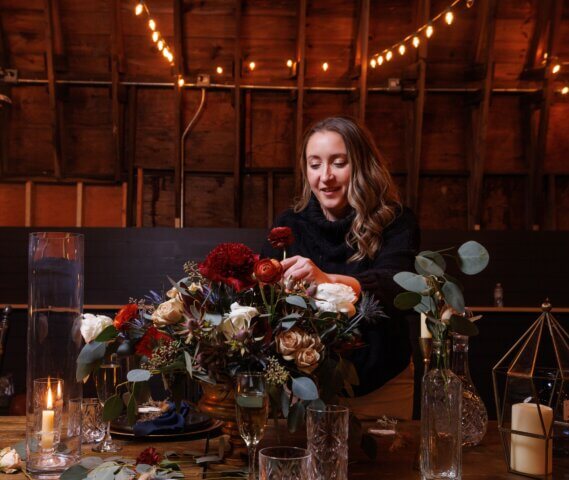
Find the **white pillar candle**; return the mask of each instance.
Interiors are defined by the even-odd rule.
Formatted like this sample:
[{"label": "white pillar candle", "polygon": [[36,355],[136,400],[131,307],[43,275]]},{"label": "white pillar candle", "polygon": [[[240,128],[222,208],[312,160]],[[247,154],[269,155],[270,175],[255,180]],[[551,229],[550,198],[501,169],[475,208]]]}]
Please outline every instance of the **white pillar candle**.
[{"label": "white pillar candle", "polygon": [[420,315],[420,337],[423,338],[432,338],[432,335],[427,326],[427,318],[426,314],[422,313]]},{"label": "white pillar candle", "polygon": [[53,448],[54,442],[54,418],[53,401],[51,389],[48,389],[46,403],[46,408],[48,409],[42,411],[42,419],[41,436],[40,445],[42,449],[49,449]]},{"label": "white pillar candle", "polygon": [[[552,455],[553,443],[551,438],[547,439],[548,448],[547,455],[547,473],[546,470],[546,440],[513,434],[511,436],[511,468],[518,472],[533,475],[543,475],[552,473]],[[550,434],[553,417],[553,410],[549,407],[540,404],[540,408],[545,428],[545,433],[541,422],[537,404],[533,403],[520,403],[512,405],[512,430],[516,430],[529,433],[548,436]]]}]

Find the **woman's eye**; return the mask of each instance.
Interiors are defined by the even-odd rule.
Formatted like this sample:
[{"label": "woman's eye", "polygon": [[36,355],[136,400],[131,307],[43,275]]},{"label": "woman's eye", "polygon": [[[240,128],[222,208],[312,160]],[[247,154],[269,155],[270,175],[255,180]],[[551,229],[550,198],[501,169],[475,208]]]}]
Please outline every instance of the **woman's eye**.
[{"label": "woman's eye", "polygon": [[317,170],[320,166],[321,165],[316,163],[314,164],[310,164],[309,167],[310,169]]},{"label": "woman's eye", "polygon": [[336,161],[338,162],[334,162],[334,166],[341,168],[347,165],[347,162],[345,161]]}]

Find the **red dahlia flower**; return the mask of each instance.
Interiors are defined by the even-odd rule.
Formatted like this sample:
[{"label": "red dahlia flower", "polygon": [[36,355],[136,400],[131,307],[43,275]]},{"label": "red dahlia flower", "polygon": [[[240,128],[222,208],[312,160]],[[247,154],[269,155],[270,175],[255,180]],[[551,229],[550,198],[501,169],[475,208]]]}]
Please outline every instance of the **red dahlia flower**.
[{"label": "red dahlia flower", "polygon": [[113,323],[115,328],[118,330],[124,330],[127,326],[128,322],[138,317],[139,313],[138,305],[134,303],[130,303],[122,307],[116,315]]},{"label": "red dahlia flower", "polygon": [[135,350],[137,354],[146,356],[147,358],[151,358],[153,353],[154,348],[161,344],[165,343],[169,343],[173,340],[170,336],[165,333],[160,331],[155,327],[150,327],[136,345]]},{"label": "red dahlia flower", "polygon": [[151,465],[155,465],[159,464],[162,458],[161,456],[154,447],[148,447],[140,453],[136,459],[136,465],[141,464]]},{"label": "red dahlia flower", "polygon": [[255,263],[259,259],[259,254],[254,254],[252,250],[246,246],[240,243],[222,243],[213,249],[199,266],[200,273],[209,280],[216,282],[221,282],[230,286],[236,291],[239,292],[255,285],[255,281],[252,276]]},{"label": "red dahlia flower", "polygon": [[273,228],[269,234],[268,239],[271,245],[275,249],[284,249],[294,243],[294,236],[290,227],[282,226],[284,227],[277,227]]}]

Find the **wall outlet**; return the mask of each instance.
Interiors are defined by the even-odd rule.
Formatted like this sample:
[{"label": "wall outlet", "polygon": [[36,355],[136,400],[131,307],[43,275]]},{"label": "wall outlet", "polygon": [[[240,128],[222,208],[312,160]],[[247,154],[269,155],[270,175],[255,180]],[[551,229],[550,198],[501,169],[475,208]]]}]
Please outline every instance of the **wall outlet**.
[{"label": "wall outlet", "polygon": [[211,82],[209,74],[198,74],[197,76],[197,80],[196,82],[197,86],[209,86]]}]

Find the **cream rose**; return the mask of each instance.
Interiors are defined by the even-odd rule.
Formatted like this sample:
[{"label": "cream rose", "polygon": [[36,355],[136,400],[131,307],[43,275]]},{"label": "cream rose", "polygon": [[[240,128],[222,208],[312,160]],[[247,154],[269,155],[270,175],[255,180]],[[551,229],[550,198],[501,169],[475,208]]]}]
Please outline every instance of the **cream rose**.
[{"label": "cream rose", "polygon": [[310,373],[317,367],[320,360],[321,355],[315,348],[311,347],[307,348],[303,348],[297,351],[294,359],[296,364],[301,371],[305,373]]},{"label": "cream rose", "polygon": [[225,317],[221,325],[221,329],[226,338],[229,340],[239,331],[249,329],[252,318],[260,314],[256,308],[247,306],[241,306],[236,302],[230,305],[231,310]]},{"label": "cream rose", "polygon": [[16,450],[9,447],[6,447],[0,451],[0,472],[6,473],[8,474],[17,472],[21,467],[21,459],[19,455]]},{"label": "cream rose", "polygon": [[184,308],[182,303],[175,297],[159,305],[153,313],[152,316],[152,320],[155,326],[160,327],[175,324],[181,321],[183,317]]},{"label": "cream rose", "polygon": [[356,312],[354,304],[358,299],[353,289],[347,285],[339,283],[323,283],[318,285],[316,293],[314,296],[316,305],[319,311],[326,312],[340,312],[345,314],[349,317],[352,317]]},{"label": "cream rose", "polygon": [[282,355],[283,359],[288,360],[294,360],[298,351],[302,349],[311,348],[320,351],[323,347],[318,337],[313,336],[302,330],[296,327],[294,327],[286,331],[279,333],[276,338],[277,351]]},{"label": "cream rose", "polygon": [[113,321],[110,317],[102,315],[87,314],[83,314],[81,321],[80,331],[86,343],[89,343],[97,337],[104,329],[113,324]]}]

